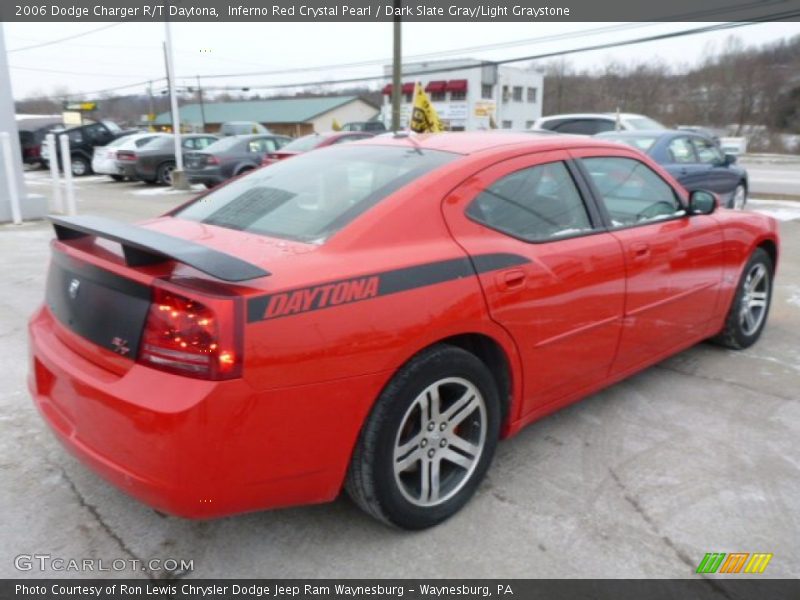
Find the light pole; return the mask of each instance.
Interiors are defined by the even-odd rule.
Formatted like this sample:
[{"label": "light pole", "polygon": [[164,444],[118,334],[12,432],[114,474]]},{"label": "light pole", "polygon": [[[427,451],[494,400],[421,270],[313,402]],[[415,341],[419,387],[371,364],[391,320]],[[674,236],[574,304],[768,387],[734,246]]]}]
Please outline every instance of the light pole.
[{"label": "light pole", "polygon": [[168,82],[172,117],[172,122],[176,163],[171,175],[172,188],[187,190],[185,189],[189,189],[185,176],[183,168],[183,160],[181,143],[180,120],[177,98],[175,91],[175,84],[172,51],[172,44],[170,22],[165,20],[165,44]]}]

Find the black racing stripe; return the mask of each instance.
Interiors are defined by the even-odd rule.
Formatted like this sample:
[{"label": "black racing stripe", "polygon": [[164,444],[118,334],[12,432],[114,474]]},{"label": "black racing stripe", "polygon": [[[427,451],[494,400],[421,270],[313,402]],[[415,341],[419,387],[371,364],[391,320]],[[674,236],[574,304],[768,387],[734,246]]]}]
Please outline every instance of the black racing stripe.
[{"label": "black racing stripe", "polygon": [[247,305],[247,322],[255,322],[279,318],[406,291],[467,277],[479,273],[489,272],[530,262],[527,258],[515,254],[494,253],[433,262],[345,279],[323,282],[308,287],[296,288],[249,299]]}]

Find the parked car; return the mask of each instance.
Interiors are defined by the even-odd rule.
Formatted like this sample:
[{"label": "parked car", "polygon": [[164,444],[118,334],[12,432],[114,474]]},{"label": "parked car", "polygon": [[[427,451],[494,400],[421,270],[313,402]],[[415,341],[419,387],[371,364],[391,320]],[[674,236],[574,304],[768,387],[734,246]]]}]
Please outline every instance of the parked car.
[{"label": "parked car", "polygon": [[223,123],[219,130],[219,136],[226,136],[249,135],[256,134],[270,134],[271,132],[264,126],[258,122],[248,121],[233,121]]},{"label": "parked car", "polygon": [[42,157],[42,146],[47,134],[59,128],[63,128],[62,116],[47,116],[25,115],[24,117],[18,118],[16,122],[18,130],[23,162],[32,165],[44,165],[45,161]]},{"label": "parked car", "polygon": [[704,189],[717,193],[723,200],[724,205],[729,208],[742,209],[746,205],[748,190],[748,175],[746,169],[736,164],[736,156],[723,153],[714,141],[705,136],[687,131],[640,131],[612,132],[600,134],[596,137],[606,140],[613,140],[628,144],[647,154],[663,167],[689,191]]},{"label": "parked car", "polygon": [[190,183],[201,183],[210,188],[229,179],[259,167],[265,155],[278,150],[293,140],[287,136],[269,135],[252,135],[232,136],[221,139],[201,152],[186,153],[186,173]]},{"label": "parked car", "polygon": [[353,131],[338,131],[340,132],[318,133],[311,134],[295,139],[275,152],[270,152],[265,155],[262,161],[262,165],[268,165],[283,159],[287,158],[315,149],[337,144],[345,143],[373,137],[373,133]]},{"label": "parked car", "polygon": [[[197,519],[335,499],[343,489],[371,515],[402,528],[423,529],[449,518],[469,501],[489,468],[498,440],[581,398],[709,338],[736,350],[756,343],[767,321],[779,242],[777,220],[759,213],[717,210],[717,198],[709,191],[686,192],[661,166],[633,148],[603,140],[565,136],[478,132],[376,139],[319,149],[250,173],[139,226],[91,216],[57,217],[45,301],[31,316],[28,386],[40,413],[60,441],[97,474],[159,511]],[[107,245],[86,242],[103,237],[122,245],[116,254]],[[701,447],[708,439],[680,440]]]},{"label": "parked car", "polygon": [[[115,123],[111,121],[102,121],[89,123],[79,126],[66,129],[63,133],[67,134],[70,142],[70,162],[72,175],[77,177],[92,174],[91,166],[94,146],[105,146],[118,138],[139,132],[138,128],[123,130]],[[61,155],[60,144],[57,144],[58,163],[60,168],[63,168],[63,161]],[[49,163],[50,158],[44,146],[42,154],[44,160]]]},{"label": "parked car", "polygon": [[[176,165],[174,142],[174,136],[170,134],[161,134],[155,139],[150,141],[141,148],[118,150],[116,161],[120,174],[133,179],[139,179],[147,183],[158,183],[162,185],[172,185],[172,173]],[[216,136],[211,134],[181,134],[182,149],[185,151],[184,158],[192,151],[204,149],[220,139]]]},{"label": "parked car", "polygon": [[345,123],[342,127],[342,131],[361,132],[381,133],[388,130],[382,121],[373,120],[375,121],[361,121]]},{"label": "parked car", "polygon": [[630,113],[578,113],[568,114],[552,115],[540,118],[535,121],[531,129],[543,129],[567,134],[592,135],[609,131],[615,131],[619,126],[619,130],[642,130],[665,129],[664,125],[646,116]]},{"label": "parked car", "polygon": [[121,181],[125,179],[127,175],[121,173],[120,169],[117,165],[117,152],[130,150],[134,152],[149,142],[159,137],[165,136],[164,134],[148,132],[132,134],[118,138],[105,146],[95,146],[92,161],[92,170],[97,174],[106,174],[116,181]]}]

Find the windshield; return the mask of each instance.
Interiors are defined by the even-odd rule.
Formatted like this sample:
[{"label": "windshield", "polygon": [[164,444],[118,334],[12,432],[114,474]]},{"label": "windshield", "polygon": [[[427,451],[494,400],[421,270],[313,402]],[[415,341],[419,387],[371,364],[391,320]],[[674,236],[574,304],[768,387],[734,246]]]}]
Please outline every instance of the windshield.
[{"label": "windshield", "polygon": [[313,134],[305,136],[296,139],[280,149],[283,151],[306,152],[314,148],[323,141],[326,139],[317,134]]},{"label": "windshield", "polygon": [[402,147],[358,146],[336,146],[309,153],[263,168],[203,196],[173,215],[181,218],[233,229],[305,242],[321,243],[361,214],[404,185],[459,156],[450,153]]},{"label": "windshield", "polygon": [[662,130],[667,128],[664,125],[652,119],[645,117],[635,117],[631,118],[626,118],[625,121],[630,129],[639,130]]},{"label": "windshield", "polygon": [[596,137],[613,141],[624,143],[637,149],[646,152],[650,149],[657,140],[657,136],[643,136],[619,135],[612,133],[608,133],[606,134],[601,134]]},{"label": "windshield", "polygon": [[118,133],[122,131],[120,127],[115,123],[111,121],[104,121],[102,122],[106,127],[107,129],[113,133]]}]

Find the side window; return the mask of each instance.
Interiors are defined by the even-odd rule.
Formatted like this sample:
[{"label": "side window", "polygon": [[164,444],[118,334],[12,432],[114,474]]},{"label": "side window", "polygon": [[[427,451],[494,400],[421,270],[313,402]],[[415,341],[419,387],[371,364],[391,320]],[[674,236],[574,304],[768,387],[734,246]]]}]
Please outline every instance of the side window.
[{"label": "side window", "polygon": [[274,139],[263,139],[262,142],[262,151],[270,152],[274,152],[277,148],[276,144]]},{"label": "side window", "polygon": [[85,127],[85,131],[86,135],[91,141],[96,142],[101,142],[109,138],[110,134],[103,125],[97,123]]},{"label": "side window", "polygon": [[694,146],[699,162],[709,164],[718,164],[723,162],[723,156],[719,148],[710,141],[698,138],[692,138],[692,143]]},{"label": "side window", "polygon": [[250,141],[248,145],[248,151],[252,153],[261,153],[266,151],[266,144],[264,139],[256,139]]},{"label": "side window", "polygon": [[673,163],[692,163],[696,162],[694,152],[688,138],[680,137],[672,140],[668,147],[668,153],[670,158]]},{"label": "side window", "polygon": [[196,147],[194,138],[187,138],[182,141],[182,147],[186,149],[195,149]]},{"label": "side window", "polygon": [[645,164],[633,159],[618,157],[598,157],[581,159],[600,195],[614,227],[623,227],[684,214],[683,208],[671,187]]},{"label": "side window", "polygon": [[80,129],[76,129],[68,133],[69,140],[71,145],[82,144],[84,140],[83,135]]},{"label": "side window", "polygon": [[216,138],[206,137],[201,138],[197,138],[195,143],[198,149],[203,149],[207,147],[215,141],[216,141]]},{"label": "side window", "polygon": [[604,132],[615,131],[616,127],[616,123],[608,120],[595,120],[595,129],[594,133],[600,133]]},{"label": "side window", "polygon": [[586,209],[576,186],[563,162],[553,162],[517,171],[499,179],[477,196],[467,209],[466,214],[474,220],[514,237],[533,242],[547,241],[562,236],[588,231],[592,228]]}]

